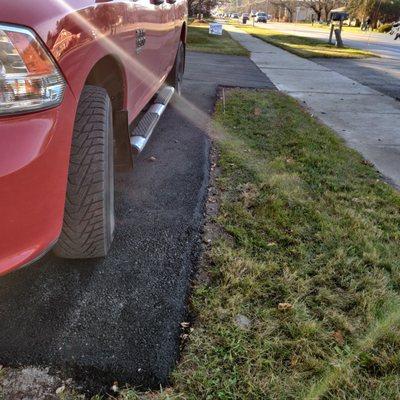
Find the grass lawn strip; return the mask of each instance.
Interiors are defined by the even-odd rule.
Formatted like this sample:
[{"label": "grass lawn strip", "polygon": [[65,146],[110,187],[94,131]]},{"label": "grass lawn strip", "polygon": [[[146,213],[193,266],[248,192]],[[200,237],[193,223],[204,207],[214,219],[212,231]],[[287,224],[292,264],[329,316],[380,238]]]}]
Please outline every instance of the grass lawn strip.
[{"label": "grass lawn strip", "polygon": [[304,58],[363,58],[377,56],[373,53],[365,50],[347,47],[338,48],[334,45],[330,45],[325,41],[318,39],[286,34],[278,31],[241,24],[235,24],[235,26],[268,43],[274,45]]},{"label": "grass lawn strip", "polygon": [[209,27],[208,23],[198,23],[194,22],[188,26],[188,50],[194,51],[214,53],[230,55],[249,56],[249,51],[233,40],[229,34],[224,30],[222,36],[209,35],[208,31]]},{"label": "grass lawn strip", "polygon": [[[198,318],[188,350],[174,375],[174,393],[186,399],[379,399],[400,398],[400,338],[398,334],[400,326],[399,288],[400,282],[400,195],[381,180],[377,172],[354,151],[347,148],[337,136],[310,116],[293,100],[279,93],[233,90],[226,96],[225,109],[220,101],[217,105],[215,120],[224,129],[224,137],[219,143],[222,173],[217,182],[221,195],[220,211],[215,223],[227,233],[213,244],[209,254],[209,283],[198,285],[192,300]],[[236,321],[241,314],[252,322],[248,327],[239,326]]]}]

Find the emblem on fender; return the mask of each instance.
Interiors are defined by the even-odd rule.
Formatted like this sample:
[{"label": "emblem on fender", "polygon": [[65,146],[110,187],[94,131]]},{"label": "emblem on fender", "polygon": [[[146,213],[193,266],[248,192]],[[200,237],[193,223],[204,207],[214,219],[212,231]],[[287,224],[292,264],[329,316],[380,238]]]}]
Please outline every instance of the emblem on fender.
[{"label": "emblem on fender", "polygon": [[136,53],[139,54],[145,45],[146,41],[146,33],[144,29],[137,29],[136,32]]}]

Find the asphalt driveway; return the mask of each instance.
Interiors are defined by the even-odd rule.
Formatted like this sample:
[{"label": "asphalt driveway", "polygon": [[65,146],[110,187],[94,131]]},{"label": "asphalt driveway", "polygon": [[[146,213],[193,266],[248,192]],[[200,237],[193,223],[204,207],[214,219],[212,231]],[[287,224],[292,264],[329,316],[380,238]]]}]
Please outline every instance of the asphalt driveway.
[{"label": "asphalt driveway", "polygon": [[110,255],[105,259],[85,261],[71,261],[58,259],[50,254],[34,265],[0,279],[0,364],[8,366],[30,365],[50,366],[83,383],[85,387],[96,391],[111,385],[114,380],[152,388],[167,383],[169,374],[179,355],[181,324],[187,317],[187,299],[191,277],[201,253],[201,236],[204,203],[208,185],[210,144],[207,134],[208,115],[212,112],[217,85],[260,87],[272,87],[267,78],[249,59],[243,57],[189,53],[187,71],[183,94],[188,101],[181,101],[167,111],[145,150],[136,161],[134,171],[117,175],[116,193],[117,229],[115,241]]}]

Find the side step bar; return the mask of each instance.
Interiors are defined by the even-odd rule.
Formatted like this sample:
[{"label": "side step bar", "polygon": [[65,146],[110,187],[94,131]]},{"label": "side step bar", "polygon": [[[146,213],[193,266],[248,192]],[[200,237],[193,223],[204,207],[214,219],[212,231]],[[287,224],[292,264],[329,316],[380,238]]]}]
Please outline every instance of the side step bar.
[{"label": "side step bar", "polygon": [[174,93],[174,88],[169,86],[165,86],[160,90],[154,103],[144,115],[136,127],[134,129],[130,141],[132,149],[137,154],[141,152],[147,143],[157,124],[161,116],[165,110]]}]

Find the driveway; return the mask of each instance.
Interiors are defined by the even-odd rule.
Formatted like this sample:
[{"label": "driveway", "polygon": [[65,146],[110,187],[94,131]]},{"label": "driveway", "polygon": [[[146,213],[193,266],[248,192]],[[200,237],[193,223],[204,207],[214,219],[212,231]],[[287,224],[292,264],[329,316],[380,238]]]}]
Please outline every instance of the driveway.
[{"label": "driveway", "polygon": [[[385,34],[365,32],[355,33],[344,30],[342,34],[345,45],[372,51],[381,57],[379,58],[353,59],[312,59],[316,62],[340,73],[362,84],[370,87],[382,93],[395,98],[400,99],[400,40],[394,41],[392,36]],[[316,38],[323,40],[328,40],[330,30],[321,28],[313,28],[303,24],[274,23],[268,22],[267,24],[257,23],[258,27],[280,31],[288,34]]]},{"label": "driveway", "polygon": [[162,119],[147,147],[136,161],[134,171],[117,175],[116,189],[117,231],[111,254],[105,259],[80,261],[61,260],[50,254],[34,265],[0,279],[0,364],[7,366],[27,365],[48,366],[63,370],[66,377],[73,377],[92,393],[111,386],[114,380],[152,388],[167,383],[169,374],[179,355],[181,328],[180,323],[186,320],[188,313],[186,302],[192,276],[201,252],[201,235],[204,203],[208,185],[210,144],[207,134],[209,115],[212,112],[217,84],[257,87],[271,87],[270,82],[249,59],[242,57],[188,53],[187,71],[183,94],[188,101],[176,101]]}]

